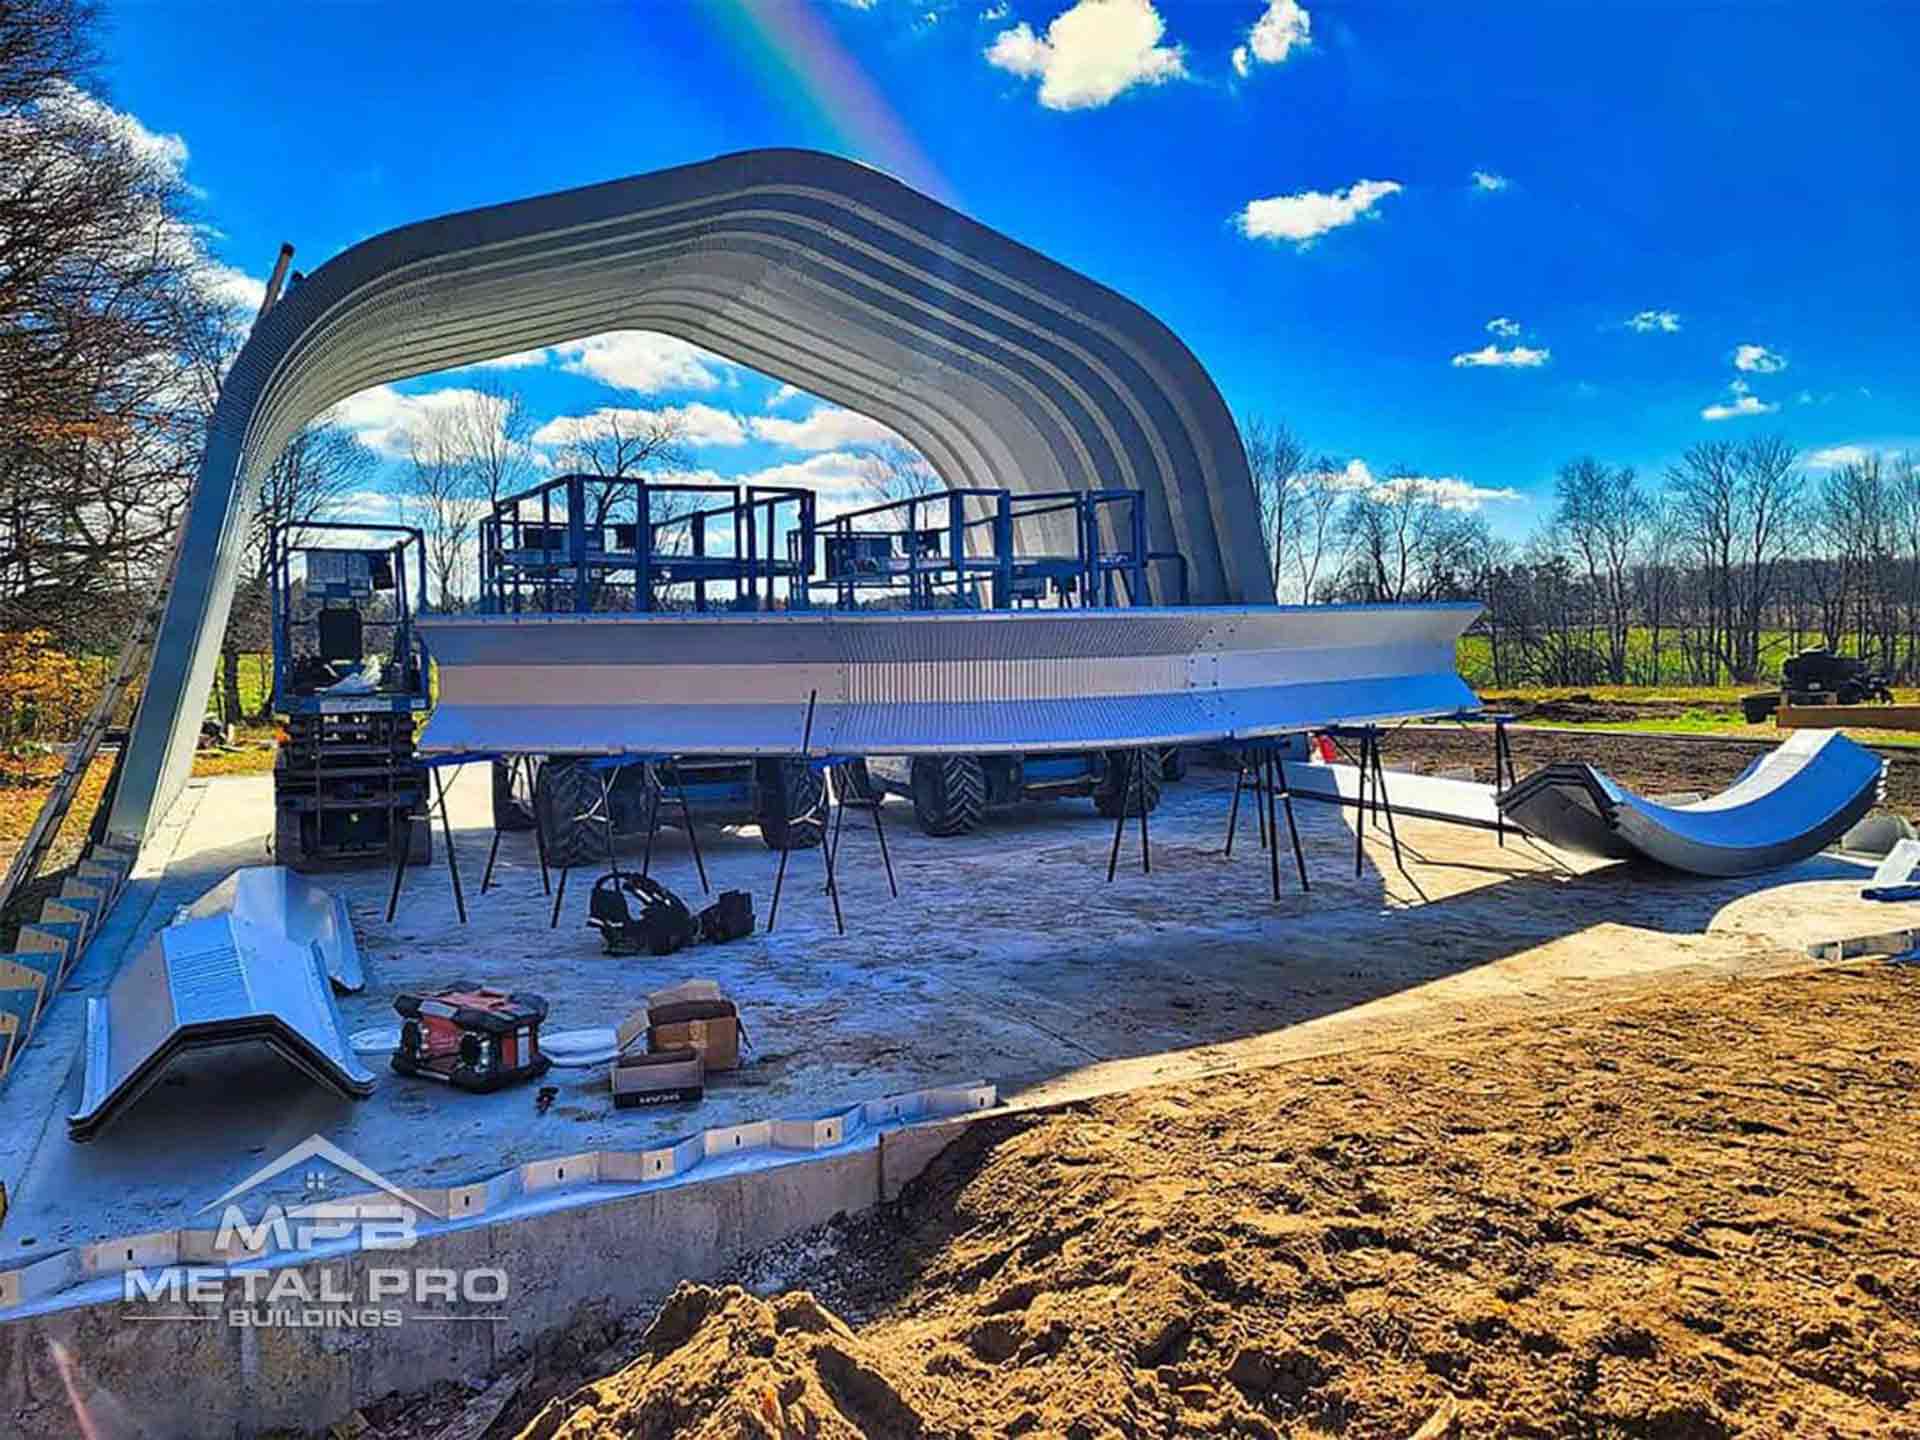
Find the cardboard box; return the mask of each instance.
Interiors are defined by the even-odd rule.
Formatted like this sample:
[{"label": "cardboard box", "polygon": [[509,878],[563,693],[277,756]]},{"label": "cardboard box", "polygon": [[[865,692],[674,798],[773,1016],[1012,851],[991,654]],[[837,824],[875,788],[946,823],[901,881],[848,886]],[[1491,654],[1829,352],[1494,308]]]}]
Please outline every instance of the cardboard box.
[{"label": "cardboard box", "polygon": [[708,1072],[733,1070],[739,1067],[743,1036],[735,1004],[725,998],[718,984],[710,979],[691,979],[648,995],[647,1010],[632,1015],[618,1030],[621,1051],[628,1051],[644,1030],[648,1051],[658,1052],[690,1047],[700,1052]]},{"label": "cardboard box", "polygon": [[673,1050],[616,1056],[611,1073],[611,1088],[615,1106],[620,1109],[699,1101],[704,1098],[704,1066],[701,1055],[690,1047]]}]

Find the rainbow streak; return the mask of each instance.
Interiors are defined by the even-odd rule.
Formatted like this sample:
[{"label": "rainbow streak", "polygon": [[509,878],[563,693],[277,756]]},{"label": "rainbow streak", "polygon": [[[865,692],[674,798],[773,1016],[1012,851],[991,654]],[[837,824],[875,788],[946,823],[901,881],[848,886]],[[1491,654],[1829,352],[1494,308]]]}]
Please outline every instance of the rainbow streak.
[{"label": "rainbow streak", "polygon": [[957,204],[954,190],[915,140],[889,101],[808,0],[724,0],[712,10],[743,50],[769,93],[777,96],[797,88],[802,110],[825,124],[848,156],[872,165],[948,204]]}]

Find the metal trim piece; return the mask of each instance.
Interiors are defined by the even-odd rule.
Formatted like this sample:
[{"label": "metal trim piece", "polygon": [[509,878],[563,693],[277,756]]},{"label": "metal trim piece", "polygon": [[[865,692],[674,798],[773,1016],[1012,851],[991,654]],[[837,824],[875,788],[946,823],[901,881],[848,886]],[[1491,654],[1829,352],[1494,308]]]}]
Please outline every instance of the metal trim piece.
[{"label": "metal trim piece", "polygon": [[354,1099],[373,1091],[376,1079],[354,1056],[317,951],[226,913],[169,926],[120,969],[104,996],[89,998],[82,1104],[67,1120],[71,1137],[79,1142],[92,1139],[160,1079],[168,1065],[182,1052],[263,1043],[313,1080]]},{"label": "metal trim piece", "polygon": [[226,914],[315,953],[335,988],[343,993],[357,993],[365,988],[365,975],[346,899],[320,886],[298,872],[283,866],[243,867],[179,913],[178,920],[199,919]]},{"label": "metal trim piece", "polygon": [[1139,305],[867,166],[816,152],[772,148],[425,221],[368,239],[318,268],[262,315],[224,384],[187,514],[180,555],[110,819],[112,833],[142,840],[185,782],[261,478],[290,437],[332,404],[372,385],[620,328],[670,333],[888,424],[920,449],[950,487],[1040,491],[1129,487],[1146,493],[1150,547],[1184,554],[1195,601],[1256,604],[1273,598],[1256,498],[1238,429],[1210,377],[1177,337]]},{"label": "metal trim piece", "polygon": [[1836,731],[1800,731],[1753,763],[1726,791],[1697,803],[1667,807],[1638,796],[1589,764],[1555,763],[1523,779],[1496,798],[1502,813],[1530,834],[1557,848],[1605,859],[1646,858],[1676,870],[1717,877],[1748,875],[1807,859],[1835,841],[1878,802],[1883,793],[1885,764],[1879,757]]},{"label": "metal trim piece", "polygon": [[1249,739],[1335,724],[1386,722],[1471,709],[1475,697],[1455,671],[1455,643],[1480,609],[1472,604],[1333,607],[1254,607],[909,614],[794,612],[757,616],[671,615],[438,618],[421,624],[438,672],[439,702],[418,748],[428,754],[540,752],[798,755],[813,705],[808,753],[816,755],[1027,752]]}]

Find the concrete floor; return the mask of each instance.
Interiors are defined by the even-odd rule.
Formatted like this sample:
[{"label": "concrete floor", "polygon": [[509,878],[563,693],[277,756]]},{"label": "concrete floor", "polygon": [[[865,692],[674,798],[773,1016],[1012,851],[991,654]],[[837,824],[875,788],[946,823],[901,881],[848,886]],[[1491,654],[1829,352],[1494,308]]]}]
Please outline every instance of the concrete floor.
[{"label": "concrete floor", "polygon": [[[794,855],[775,934],[664,958],[608,958],[584,922],[591,875],[575,875],[557,930],[550,927],[531,836],[506,836],[493,891],[477,894],[490,833],[485,767],[469,767],[454,788],[453,816],[472,923],[457,923],[438,835],[434,868],[410,870],[396,923],[383,922],[388,873],[370,869],[325,877],[350,900],[368,976],[366,993],[340,1001],[349,1030],[395,1024],[393,993],[467,977],[548,997],[551,1030],[613,1025],[652,988],[692,975],[714,976],[739,1003],[755,1049],[741,1072],[713,1077],[704,1104],[624,1113],[611,1107],[604,1070],[554,1070],[559,1099],[540,1116],[530,1087],[475,1097],[387,1074],[373,1098],[355,1104],[321,1091],[266,1054],[202,1058],[183,1066],[91,1145],[69,1142],[63,1118],[77,1104],[83,999],[183,904],[241,865],[266,863],[271,781],[252,777],[196,783],[149,850],[144,873],[0,1094],[0,1174],[14,1200],[0,1239],[0,1265],[93,1239],[173,1227],[281,1151],[318,1132],[400,1184],[447,1184],[491,1174],[517,1162],[599,1148],[632,1149],[719,1124],[812,1113],[929,1085],[989,1079],[1010,1102],[1040,1102],[1251,1066],[1587,1001],[1690,974],[1754,975],[1805,964],[1808,942],[1905,924],[1896,909],[1858,901],[1860,869],[1825,857],[1767,876],[1718,882],[1556,858],[1528,844],[1414,820],[1400,824],[1408,874],[1396,869],[1384,835],[1368,831],[1364,872],[1355,878],[1350,814],[1309,804],[1299,810],[1314,891],[1302,896],[1288,855],[1277,905],[1248,811],[1231,861],[1221,855],[1231,778],[1203,769],[1170,790],[1151,823],[1153,874],[1141,874],[1137,829],[1130,826],[1116,883],[1104,883],[1111,829],[1080,799],[1004,812],[972,838],[937,840],[920,836],[904,803],[887,806],[888,834],[903,895],[891,902],[868,817],[849,818],[840,866],[848,935],[835,936],[818,852]],[[764,926],[776,860],[751,829],[701,834],[713,886],[749,889]],[[662,834],[653,873],[693,901],[700,891],[684,835]]]}]

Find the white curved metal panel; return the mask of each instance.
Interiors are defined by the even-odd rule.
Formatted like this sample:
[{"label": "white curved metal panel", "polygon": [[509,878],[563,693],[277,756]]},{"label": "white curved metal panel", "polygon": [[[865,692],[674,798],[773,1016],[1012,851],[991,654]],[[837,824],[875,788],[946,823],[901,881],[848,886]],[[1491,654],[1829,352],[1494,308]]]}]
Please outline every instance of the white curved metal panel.
[{"label": "white curved metal panel", "polygon": [[1185,554],[1194,600],[1254,604],[1272,599],[1255,495],[1237,429],[1206,372],[1163,324],[1119,295],[865,166],[813,152],[769,149],[422,222],[366,241],[324,265],[265,315],[227,378],[187,517],[181,571],[169,601],[110,823],[116,833],[144,837],[183,781],[211,680],[258,480],[290,437],[331,404],[371,385],[611,329],[644,327],[678,335],[886,422],[922,448],[950,486],[1023,491],[1133,487],[1146,492],[1151,546]]}]

